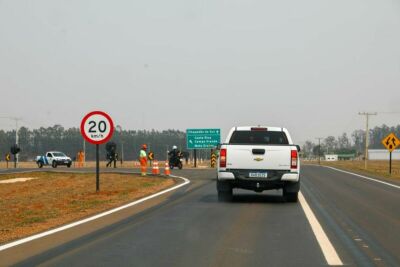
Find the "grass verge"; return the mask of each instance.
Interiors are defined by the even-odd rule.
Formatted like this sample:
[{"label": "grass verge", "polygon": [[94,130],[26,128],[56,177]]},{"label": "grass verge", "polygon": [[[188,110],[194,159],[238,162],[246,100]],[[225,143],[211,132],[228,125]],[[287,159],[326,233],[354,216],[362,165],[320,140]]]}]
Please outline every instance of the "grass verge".
[{"label": "grass verge", "polygon": [[100,192],[96,193],[95,188],[95,174],[55,173],[44,173],[32,173],[0,175],[0,180],[25,177],[38,178],[30,181],[8,184],[0,184],[0,243],[4,243],[50,229],[124,204],[170,187],[178,182],[174,179],[159,177],[142,177],[131,174],[114,174],[102,173],[100,179]]}]

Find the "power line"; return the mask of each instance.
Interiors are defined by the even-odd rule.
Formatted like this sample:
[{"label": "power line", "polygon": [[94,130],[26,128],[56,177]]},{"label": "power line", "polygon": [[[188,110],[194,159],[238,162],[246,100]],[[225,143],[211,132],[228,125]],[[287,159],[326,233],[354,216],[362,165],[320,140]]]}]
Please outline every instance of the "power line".
[{"label": "power line", "polygon": [[364,155],[365,165],[365,169],[367,169],[368,165],[368,155],[369,137],[369,117],[371,116],[375,116],[379,113],[375,112],[371,113],[367,112],[359,112],[359,115],[367,117],[366,118],[366,130],[365,135],[366,133],[365,142],[365,151]]},{"label": "power line", "polygon": [[388,112],[378,112],[378,114],[400,114],[400,111],[390,111]]}]

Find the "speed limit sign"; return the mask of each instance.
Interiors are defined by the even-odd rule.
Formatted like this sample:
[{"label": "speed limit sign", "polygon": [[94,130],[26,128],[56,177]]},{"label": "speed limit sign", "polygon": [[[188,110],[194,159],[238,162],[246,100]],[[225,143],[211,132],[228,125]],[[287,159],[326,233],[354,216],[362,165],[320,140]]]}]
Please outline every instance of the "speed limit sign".
[{"label": "speed limit sign", "polygon": [[86,115],[83,119],[81,123],[81,132],[86,141],[93,144],[102,144],[107,142],[112,136],[114,129],[114,125],[112,120],[110,116],[104,112],[100,111],[93,111]]},{"label": "speed limit sign", "polygon": [[81,133],[85,140],[88,142],[96,145],[96,191],[100,191],[100,178],[99,149],[99,145],[107,142],[112,136],[114,129],[114,125],[112,120],[110,116],[104,112],[100,111],[93,111],[86,115],[83,119],[81,123]]}]

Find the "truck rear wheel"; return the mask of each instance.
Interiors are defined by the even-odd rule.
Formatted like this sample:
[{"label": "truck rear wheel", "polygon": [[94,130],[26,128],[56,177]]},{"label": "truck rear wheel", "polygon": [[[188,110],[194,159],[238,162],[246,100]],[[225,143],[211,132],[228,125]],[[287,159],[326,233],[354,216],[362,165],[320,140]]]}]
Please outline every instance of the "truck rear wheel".
[{"label": "truck rear wheel", "polygon": [[288,202],[297,202],[298,200],[298,193],[300,189],[300,181],[296,182],[289,182],[284,185],[283,190],[283,195],[284,199]]},{"label": "truck rear wheel", "polygon": [[223,202],[228,202],[232,201],[233,197],[233,193],[232,189],[229,191],[218,191],[218,201]]},{"label": "truck rear wheel", "polygon": [[217,187],[218,197],[218,201],[223,202],[227,202],[232,201],[233,197],[233,192],[232,187],[230,183],[226,181],[217,181]]},{"label": "truck rear wheel", "polygon": [[285,192],[284,191],[283,196],[285,200],[285,201],[290,202],[298,202],[298,192],[293,192],[287,193],[289,192]]},{"label": "truck rear wheel", "polygon": [[41,162],[37,162],[38,168],[42,168],[43,167],[43,163]]}]

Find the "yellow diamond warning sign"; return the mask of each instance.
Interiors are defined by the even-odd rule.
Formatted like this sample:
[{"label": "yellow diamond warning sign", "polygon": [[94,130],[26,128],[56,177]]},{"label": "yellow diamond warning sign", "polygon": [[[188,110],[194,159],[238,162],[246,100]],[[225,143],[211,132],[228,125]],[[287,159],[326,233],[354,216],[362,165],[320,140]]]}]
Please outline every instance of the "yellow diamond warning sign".
[{"label": "yellow diamond warning sign", "polygon": [[382,143],[389,152],[391,152],[397,148],[400,144],[400,140],[398,139],[394,133],[390,133],[389,135],[385,137],[382,141]]}]

